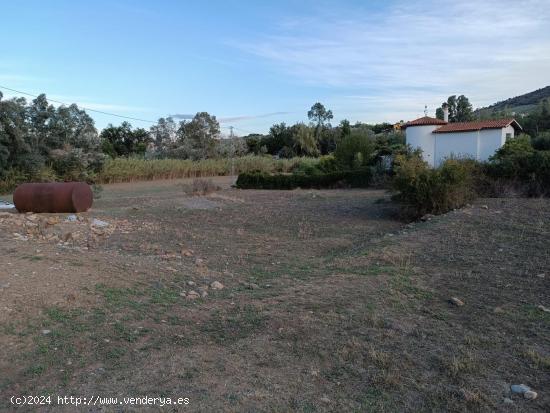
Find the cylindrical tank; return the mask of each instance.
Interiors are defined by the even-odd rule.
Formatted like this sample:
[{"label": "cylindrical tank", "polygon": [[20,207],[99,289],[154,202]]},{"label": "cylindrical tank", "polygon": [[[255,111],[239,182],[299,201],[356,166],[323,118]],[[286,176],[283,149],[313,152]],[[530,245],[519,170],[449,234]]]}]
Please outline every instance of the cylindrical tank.
[{"label": "cylindrical tank", "polygon": [[84,182],[66,182],[64,183],[27,183],[18,186],[13,195],[13,199],[16,209],[20,212],[51,213],[66,213],[85,212],[92,206],[93,198],[93,194],[89,185]]}]

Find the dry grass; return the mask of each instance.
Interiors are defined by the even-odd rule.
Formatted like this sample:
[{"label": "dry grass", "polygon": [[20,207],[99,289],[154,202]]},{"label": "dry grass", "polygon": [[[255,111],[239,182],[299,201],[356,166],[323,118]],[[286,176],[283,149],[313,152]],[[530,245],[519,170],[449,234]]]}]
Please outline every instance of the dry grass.
[{"label": "dry grass", "polygon": [[[492,412],[510,408],[502,402],[510,383],[525,383],[540,394],[535,401],[514,398],[514,411],[547,412],[550,406],[547,344],[550,339],[550,316],[536,307],[548,302],[548,255],[550,204],[547,200],[482,200],[489,208],[473,207],[406,227],[394,219],[388,203],[375,203],[384,193],[369,190],[345,191],[241,191],[229,188],[230,178],[212,179],[223,188],[213,197],[192,199],[182,196],[181,187],[174,182],[107,185],[95,207],[106,221],[129,222],[97,248],[78,251],[51,245],[0,239],[4,269],[0,306],[12,310],[0,327],[0,345],[7,350],[0,357],[0,409],[9,410],[5,395],[57,393],[123,395],[140,394],[190,397],[189,411],[271,411]],[[183,292],[202,291],[216,279],[224,284],[223,290],[208,289],[205,296],[189,301]],[[464,307],[451,306],[448,301],[454,295],[464,300]]]},{"label": "dry grass", "polygon": [[192,184],[182,184],[182,188],[184,192],[188,195],[195,196],[202,196],[210,194],[217,191],[221,189],[218,185],[214,183],[212,179],[207,179],[197,178],[192,181]]},{"label": "dry grass", "polygon": [[304,158],[282,159],[274,159],[270,157],[254,156],[247,156],[233,159],[211,159],[196,161],[171,159],[153,160],[118,158],[107,161],[98,181],[102,183],[109,183],[169,179],[220,176],[230,175],[233,169],[236,174],[258,170],[266,172],[289,172],[305,159]]}]

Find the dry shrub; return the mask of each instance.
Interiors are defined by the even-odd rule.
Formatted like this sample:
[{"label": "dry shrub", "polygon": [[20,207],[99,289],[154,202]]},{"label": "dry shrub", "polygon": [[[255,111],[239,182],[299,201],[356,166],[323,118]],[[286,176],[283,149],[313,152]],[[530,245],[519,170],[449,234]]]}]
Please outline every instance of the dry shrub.
[{"label": "dry shrub", "polygon": [[397,155],[395,162],[395,175],[392,182],[392,187],[397,193],[394,198],[401,203],[405,213],[414,217],[418,217],[428,214],[440,214],[463,206],[474,199],[476,195],[476,184],[474,177],[479,176],[479,163],[466,159],[448,159],[440,167],[432,169],[418,155],[409,156]]},{"label": "dry shrub", "polygon": [[193,180],[191,184],[187,184],[183,185],[183,190],[186,194],[194,196],[202,196],[207,195],[221,189],[218,185],[217,185],[210,179],[204,179],[198,178]]}]

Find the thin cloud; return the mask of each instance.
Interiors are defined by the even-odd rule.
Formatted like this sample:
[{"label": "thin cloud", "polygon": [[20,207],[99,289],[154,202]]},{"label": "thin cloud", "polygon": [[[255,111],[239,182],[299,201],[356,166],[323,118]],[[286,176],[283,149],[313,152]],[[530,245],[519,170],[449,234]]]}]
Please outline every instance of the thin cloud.
[{"label": "thin cloud", "polygon": [[186,120],[194,119],[192,118],[196,115],[188,114],[174,114],[169,116],[173,118],[173,119]]},{"label": "thin cloud", "polygon": [[449,94],[462,93],[470,97],[476,107],[545,86],[550,83],[550,25],[550,11],[547,0],[513,1],[477,1],[443,2],[432,1],[421,3],[397,2],[382,14],[365,14],[362,10],[355,12],[346,9],[347,17],[334,17],[321,12],[302,21],[298,17],[281,23],[273,33],[247,41],[234,42],[233,46],[248,54],[261,58],[276,70],[287,74],[303,83],[330,88],[337,92],[342,90],[342,97],[334,100],[346,106],[343,96],[356,95],[368,96],[370,100],[362,99],[366,111],[379,118],[389,106],[399,104],[399,97],[408,103],[401,109],[394,106],[396,113],[413,115],[409,108],[413,103],[421,110],[426,105],[439,105]]},{"label": "thin cloud", "polygon": [[[221,117],[217,117],[217,120],[221,123],[227,123],[238,122],[248,120],[258,119],[289,114],[294,112],[284,112],[274,112],[257,115],[245,115],[235,116]],[[188,114],[175,114],[170,116],[175,119],[186,120],[192,119],[196,115]]]},{"label": "thin cloud", "polygon": [[228,117],[221,117],[217,119],[221,123],[239,122],[240,121],[265,118],[270,117],[284,115],[294,113],[292,112],[271,112],[273,113],[269,113],[257,115],[247,115]]}]

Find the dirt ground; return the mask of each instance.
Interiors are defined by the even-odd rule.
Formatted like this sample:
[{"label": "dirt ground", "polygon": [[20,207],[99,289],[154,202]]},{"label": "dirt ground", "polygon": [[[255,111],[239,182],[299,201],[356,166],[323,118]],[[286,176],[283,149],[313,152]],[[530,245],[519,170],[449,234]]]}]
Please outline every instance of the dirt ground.
[{"label": "dirt ground", "polygon": [[[244,191],[231,188],[232,177],[214,178],[220,190],[205,196],[190,196],[188,180],[107,185],[90,211],[73,218],[66,214],[21,214],[0,210],[0,409],[12,412],[11,395],[53,395],[52,405],[24,406],[17,411],[243,411],[247,412],[400,411],[550,411],[550,199],[486,199],[449,214],[409,224],[398,219],[398,210],[382,190],[344,190]],[[57,405],[57,395],[85,397],[188,397],[190,404],[183,406],[86,405],[77,407]],[[509,391],[512,384],[528,384],[539,396],[532,401]],[[448,301],[458,297],[463,306]]]}]

